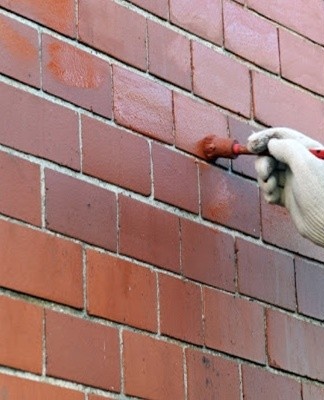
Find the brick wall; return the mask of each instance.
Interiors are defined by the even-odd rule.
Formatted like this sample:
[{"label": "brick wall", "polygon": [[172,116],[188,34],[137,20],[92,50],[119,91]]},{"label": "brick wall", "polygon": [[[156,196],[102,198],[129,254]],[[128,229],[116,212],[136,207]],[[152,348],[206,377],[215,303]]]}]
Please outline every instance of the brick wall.
[{"label": "brick wall", "polygon": [[265,126],[283,125],[296,128],[324,143],[324,4],[323,0],[301,1],[255,0],[19,0],[0,0],[0,399],[53,400],[153,399],[158,400],[204,399],[249,400],[319,400],[324,398],[324,250],[299,237],[285,209],[264,203],[256,183],[252,157],[209,165],[203,161],[199,141],[208,133],[234,137],[244,142],[250,133]]}]

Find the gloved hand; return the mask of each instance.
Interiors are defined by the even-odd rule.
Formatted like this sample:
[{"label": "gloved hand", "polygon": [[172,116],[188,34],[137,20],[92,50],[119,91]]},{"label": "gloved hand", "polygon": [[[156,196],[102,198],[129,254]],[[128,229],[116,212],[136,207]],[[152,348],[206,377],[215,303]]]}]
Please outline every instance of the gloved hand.
[{"label": "gloved hand", "polygon": [[267,202],[283,205],[287,208],[300,234],[317,244],[324,246],[324,161],[317,158],[309,152],[306,148],[323,148],[322,144],[293,129],[283,128],[271,128],[252,134],[248,139],[247,147],[251,152],[258,153],[268,149],[271,156],[259,156],[256,161],[256,168],[259,184]]}]

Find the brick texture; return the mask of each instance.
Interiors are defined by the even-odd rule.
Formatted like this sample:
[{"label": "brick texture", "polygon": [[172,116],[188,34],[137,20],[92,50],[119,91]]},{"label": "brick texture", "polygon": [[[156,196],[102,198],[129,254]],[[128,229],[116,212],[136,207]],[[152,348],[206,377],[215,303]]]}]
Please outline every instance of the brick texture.
[{"label": "brick texture", "polygon": [[320,400],[322,399],[324,394],[324,390],[323,386],[316,386],[315,384],[313,385],[306,383],[304,383],[303,386],[303,400]]},{"label": "brick texture", "polygon": [[132,0],[132,4],[133,3],[161,17],[166,19],[168,16],[168,0],[161,0],[158,2],[153,2],[150,0]]}]

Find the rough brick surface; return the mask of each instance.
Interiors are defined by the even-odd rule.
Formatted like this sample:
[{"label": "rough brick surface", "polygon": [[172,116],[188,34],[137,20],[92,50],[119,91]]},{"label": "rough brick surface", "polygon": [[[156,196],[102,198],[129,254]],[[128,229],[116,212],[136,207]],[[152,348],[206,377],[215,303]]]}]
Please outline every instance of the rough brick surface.
[{"label": "rough brick surface", "polygon": [[123,338],[124,346],[124,360],[125,366],[124,370],[125,388],[126,393],[134,396],[158,400],[181,399],[184,395],[183,368],[183,358],[182,349],[174,344],[165,342],[131,332],[124,332]]},{"label": "rough brick surface", "polygon": [[89,322],[78,318],[51,311],[46,311],[46,344],[47,370],[49,375],[66,379],[96,387],[116,391],[120,389],[120,373],[119,342],[118,333],[116,329]]},{"label": "rough brick surface", "polygon": [[154,273],[148,269],[117,258],[106,254],[102,254],[94,251],[87,251],[87,287],[88,313],[95,315],[111,320],[135,326],[139,328],[156,331],[157,327],[157,294],[156,277]]},{"label": "rough brick surface", "polygon": [[42,371],[42,348],[43,326],[43,312],[41,308],[23,301],[17,300],[2,296],[0,296],[0,323],[1,327],[0,334],[0,364],[5,366],[35,373],[40,375]]},{"label": "rough brick surface", "polygon": [[320,400],[323,398],[324,394],[324,390],[323,386],[316,386],[315,384],[311,385],[313,384],[304,383],[303,386],[303,400]]},{"label": "rough brick surface", "polygon": [[1,286],[56,302],[70,305],[74,307],[81,308],[83,304],[82,261],[81,246],[45,233],[24,227],[4,221],[0,221],[0,282]]},{"label": "rough brick surface", "polygon": [[150,0],[131,0],[132,2],[133,3],[161,17],[166,19],[168,16],[168,0],[160,0],[157,2],[153,2]]}]

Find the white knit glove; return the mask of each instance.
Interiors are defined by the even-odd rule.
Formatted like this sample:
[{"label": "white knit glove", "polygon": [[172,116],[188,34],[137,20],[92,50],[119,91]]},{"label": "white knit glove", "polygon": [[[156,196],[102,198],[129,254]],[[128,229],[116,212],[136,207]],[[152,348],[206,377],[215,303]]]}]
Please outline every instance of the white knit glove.
[{"label": "white knit glove", "polygon": [[258,182],[267,202],[283,205],[287,208],[300,234],[317,244],[324,246],[324,161],[317,158],[309,152],[306,148],[323,148],[323,145],[297,131],[286,128],[270,128],[253,134],[249,137],[247,146],[250,151],[258,153],[268,149],[271,156],[259,156],[255,164],[258,177]]}]

